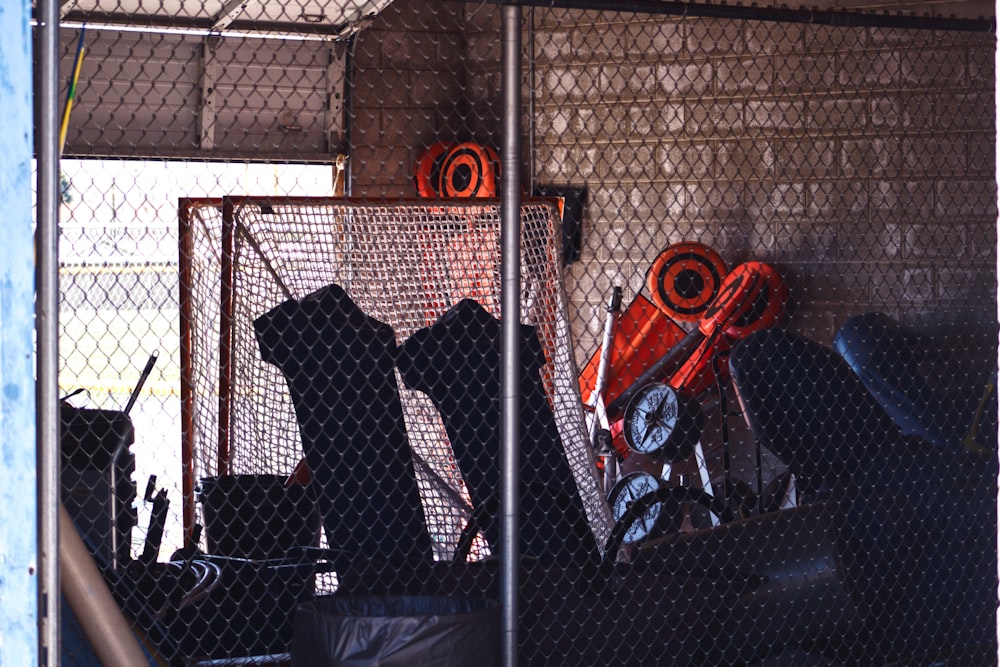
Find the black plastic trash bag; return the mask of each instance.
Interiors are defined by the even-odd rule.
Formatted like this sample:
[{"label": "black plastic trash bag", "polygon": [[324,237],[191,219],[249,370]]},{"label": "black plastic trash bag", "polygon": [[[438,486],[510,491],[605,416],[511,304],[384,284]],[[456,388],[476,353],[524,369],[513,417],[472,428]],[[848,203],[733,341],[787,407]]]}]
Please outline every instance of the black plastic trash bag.
[{"label": "black plastic trash bag", "polygon": [[300,604],[296,611],[292,652],[292,667],[490,667],[500,665],[500,612],[497,604],[489,600],[449,597],[326,596]]}]

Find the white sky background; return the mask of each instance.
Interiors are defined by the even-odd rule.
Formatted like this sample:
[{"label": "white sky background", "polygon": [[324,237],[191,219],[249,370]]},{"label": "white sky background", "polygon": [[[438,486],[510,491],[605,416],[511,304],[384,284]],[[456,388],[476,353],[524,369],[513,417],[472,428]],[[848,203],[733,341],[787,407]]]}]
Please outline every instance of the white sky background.
[{"label": "white sky background", "polygon": [[[334,167],[327,165],[249,164],[237,163],[62,159],[61,173],[68,186],[69,201],[60,205],[60,263],[67,282],[70,278],[66,271],[108,272],[157,270],[171,272],[178,262],[178,199],[184,197],[221,197],[225,195],[285,196],[332,196]],[[159,561],[167,560],[182,543],[179,368],[179,314],[173,301],[156,311],[101,308],[101,294],[93,294],[88,305],[61,308],[60,385],[63,392],[83,386],[86,392],[71,399],[74,406],[122,409],[151,351],[156,350],[159,358],[130,415],[137,435],[131,450],[136,460],[138,526],[132,530],[133,556],[142,553],[151,507],[141,499],[150,475],[157,475],[157,489],[167,488],[170,505]],[[123,345],[121,333],[124,329],[135,339]],[[93,356],[80,364],[80,351]]]}]

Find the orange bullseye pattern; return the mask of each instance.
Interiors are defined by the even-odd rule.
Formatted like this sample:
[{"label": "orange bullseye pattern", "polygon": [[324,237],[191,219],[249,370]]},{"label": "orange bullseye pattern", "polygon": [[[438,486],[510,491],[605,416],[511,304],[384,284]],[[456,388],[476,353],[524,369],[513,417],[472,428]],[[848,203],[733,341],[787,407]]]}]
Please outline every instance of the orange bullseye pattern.
[{"label": "orange bullseye pattern", "polygon": [[466,198],[497,197],[497,184],[496,173],[498,158],[494,150],[473,142],[465,142],[452,147],[445,156],[441,167],[439,192],[445,197]]},{"label": "orange bullseye pattern", "polygon": [[697,321],[717,295],[727,271],[724,261],[714,249],[698,242],[686,241],[668,246],[656,259],[647,274],[647,287],[655,304],[668,316],[679,321]]}]

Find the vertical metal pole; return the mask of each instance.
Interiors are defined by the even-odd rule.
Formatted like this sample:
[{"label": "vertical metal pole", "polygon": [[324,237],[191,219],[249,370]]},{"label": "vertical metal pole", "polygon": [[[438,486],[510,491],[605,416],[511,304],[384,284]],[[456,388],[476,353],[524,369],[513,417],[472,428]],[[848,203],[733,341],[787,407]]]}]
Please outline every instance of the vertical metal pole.
[{"label": "vertical metal pole", "polygon": [[192,199],[180,198],[178,203],[179,219],[178,223],[179,249],[178,267],[179,285],[180,388],[181,410],[182,515],[185,547],[195,548],[191,541],[195,519],[194,448],[194,420],[195,406],[193,372],[193,323],[194,317],[191,293],[193,278],[193,259],[194,249],[192,227]]},{"label": "vertical metal pole", "polygon": [[59,177],[58,126],[58,4],[56,0],[39,0],[38,5],[37,51],[38,65],[35,81],[38,100],[37,136],[36,152],[37,156],[36,297],[36,327],[37,353],[36,392],[39,571],[39,652],[41,664],[49,667],[60,664],[60,584],[58,567],[60,486],[59,481],[58,340],[58,207]]},{"label": "vertical metal pole", "polygon": [[526,104],[527,119],[528,125],[526,136],[527,143],[526,148],[527,153],[524,164],[527,165],[527,191],[534,195],[536,183],[535,178],[536,171],[535,166],[535,120],[536,116],[535,112],[537,68],[536,63],[535,14],[534,6],[528,7],[526,35],[527,39],[527,70],[526,74],[528,86],[528,98]]},{"label": "vertical metal pole", "polygon": [[518,390],[520,385],[519,340],[520,310],[520,192],[521,175],[520,124],[520,50],[521,10],[519,6],[505,5],[502,9],[502,176],[501,199],[501,323],[502,327],[501,434],[502,441],[501,474],[501,539],[500,562],[501,646],[502,666],[513,667],[517,666],[518,574],[519,550],[518,546],[519,424],[520,400]]},{"label": "vertical metal pole", "polygon": [[231,197],[223,197],[223,224],[221,234],[221,261],[219,339],[219,405],[217,459],[216,474],[221,476],[229,473],[231,422],[233,301],[233,276],[234,228],[234,205]]},{"label": "vertical metal pole", "polygon": [[[996,68],[1000,67],[1000,46],[994,44],[994,71],[1000,71]],[[1000,622],[998,622],[996,630],[998,663],[1000,663]],[[1000,558],[997,559],[997,567],[998,583],[995,595],[1000,599]],[[997,289],[997,305],[996,320],[1000,324],[1000,289]],[[1000,159],[1000,140],[995,138],[994,154],[996,159]],[[1000,237],[996,243],[997,270],[1000,270]],[[995,173],[994,177],[996,190],[1000,190],[1000,174]],[[998,514],[996,538],[1000,542],[1000,514]],[[994,110],[995,122],[1000,122],[1000,106]],[[999,212],[995,222],[995,228],[1000,230],[1000,214]],[[1000,391],[996,391],[992,399],[1000,402]],[[996,502],[998,512],[1000,512],[1000,494],[998,494]],[[998,87],[996,80],[994,86],[994,98]],[[998,472],[997,481],[1000,485],[1000,472]],[[1000,349],[998,349],[998,363],[1000,363]],[[1000,450],[996,455],[1000,460]]]}]

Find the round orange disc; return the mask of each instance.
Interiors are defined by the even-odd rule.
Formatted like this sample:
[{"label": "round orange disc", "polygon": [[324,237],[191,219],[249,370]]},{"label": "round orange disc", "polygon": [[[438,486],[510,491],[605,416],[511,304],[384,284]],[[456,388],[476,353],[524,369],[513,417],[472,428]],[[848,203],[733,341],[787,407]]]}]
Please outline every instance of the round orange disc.
[{"label": "round orange disc", "polygon": [[448,151],[441,166],[440,183],[439,190],[442,196],[458,198],[475,197],[495,197],[497,192],[494,162],[489,150],[474,142],[466,142],[457,145]]},{"label": "round orange disc", "polygon": [[780,322],[784,315],[789,296],[789,292],[786,284],[778,272],[772,265],[763,262],[753,261],[746,264],[765,276],[765,285],[755,300],[751,308],[734,322],[726,331],[726,335],[735,341],[744,338],[756,331],[774,326]]},{"label": "round orange disc", "polygon": [[647,274],[647,285],[653,302],[668,316],[678,321],[696,321],[718,294],[722,282],[728,271],[721,256],[712,248],[699,242],[687,241],[669,245],[655,260]]},{"label": "round orange disc", "polygon": [[427,148],[421,155],[416,165],[415,178],[417,191],[420,196],[426,198],[436,198],[442,196],[438,189],[440,181],[440,174],[442,163],[451,144],[444,142],[436,142]]}]

